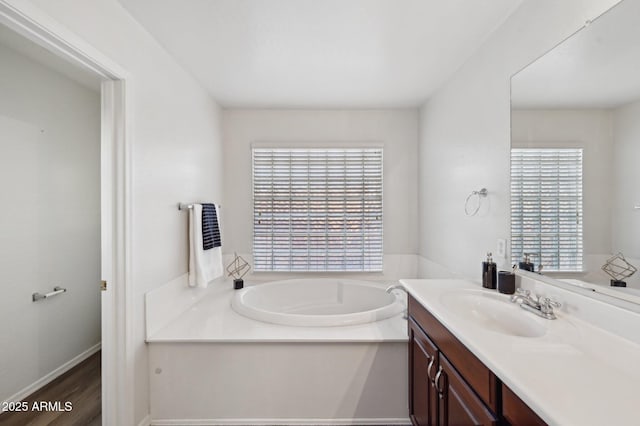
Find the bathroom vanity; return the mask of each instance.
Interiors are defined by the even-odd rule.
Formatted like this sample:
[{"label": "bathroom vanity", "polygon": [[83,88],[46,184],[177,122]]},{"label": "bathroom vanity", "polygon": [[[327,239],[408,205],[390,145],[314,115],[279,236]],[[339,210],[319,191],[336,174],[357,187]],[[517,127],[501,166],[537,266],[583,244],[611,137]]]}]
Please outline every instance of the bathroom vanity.
[{"label": "bathroom vanity", "polygon": [[413,297],[409,296],[408,302],[409,316],[409,389],[410,415],[413,425],[496,425],[502,417],[510,425],[546,425],[539,417],[507,387],[441,323]]},{"label": "bathroom vanity", "polygon": [[464,280],[401,280],[408,293],[408,369],[410,418],[414,425],[564,425],[637,425],[637,389],[640,385],[640,366],[631,360],[640,359],[639,334],[640,317],[637,313],[620,309],[526,277],[519,277],[519,286],[562,302],[562,308],[556,308],[557,319],[543,319],[511,302],[510,296],[482,288],[479,284]]}]

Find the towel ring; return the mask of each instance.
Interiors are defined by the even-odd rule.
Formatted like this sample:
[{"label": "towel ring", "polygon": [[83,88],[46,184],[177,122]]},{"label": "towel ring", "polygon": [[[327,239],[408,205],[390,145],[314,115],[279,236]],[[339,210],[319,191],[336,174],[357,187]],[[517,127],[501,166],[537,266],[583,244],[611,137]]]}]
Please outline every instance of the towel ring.
[{"label": "towel ring", "polygon": [[[465,201],[464,209],[467,216],[475,216],[478,212],[482,204],[480,199],[488,195],[488,190],[485,188],[483,188],[478,191],[472,191],[467,197]],[[477,198],[477,206],[473,211],[469,211],[468,206],[470,201],[475,195]]]}]

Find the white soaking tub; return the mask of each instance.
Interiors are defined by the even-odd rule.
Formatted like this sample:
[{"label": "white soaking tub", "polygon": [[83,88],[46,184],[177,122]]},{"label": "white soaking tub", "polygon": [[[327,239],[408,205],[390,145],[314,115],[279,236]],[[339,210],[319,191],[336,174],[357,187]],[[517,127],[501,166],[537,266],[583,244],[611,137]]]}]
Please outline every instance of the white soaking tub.
[{"label": "white soaking tub", "polygon": [[294,326],[315,326],[319,327],[352,325],[370,323],[390,318],[402,312],[405,307],[399,295],[385,292],[385,287],[367,281],[321,278],[323,279],[295,279],[271,282],[250,287],[236,292],[231,303],[232,307],[237,313],[252,319],[275,324]]}]

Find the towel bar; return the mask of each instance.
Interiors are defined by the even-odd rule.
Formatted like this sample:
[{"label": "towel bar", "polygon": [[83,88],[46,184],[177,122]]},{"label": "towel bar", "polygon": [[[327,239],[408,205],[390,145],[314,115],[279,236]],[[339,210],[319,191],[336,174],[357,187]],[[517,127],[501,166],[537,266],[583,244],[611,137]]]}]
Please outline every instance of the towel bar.
[{"label": "towel bar", "polygon": [[[178,210],[188,210],[193,209],[194,204],[188,204],[178,203]],[[216,207],[219,209],[221,206],[217,204],[216,203]]]},{"label": "towel bar", "polygon": [[38,292],[32,294],[32,301],[35,302],[39,300],[49,298],[65,292],[68,291],[66,290],[68,289],[57,286],[53,288],[54,291],[53,291],[46,294],[42,294]]}]

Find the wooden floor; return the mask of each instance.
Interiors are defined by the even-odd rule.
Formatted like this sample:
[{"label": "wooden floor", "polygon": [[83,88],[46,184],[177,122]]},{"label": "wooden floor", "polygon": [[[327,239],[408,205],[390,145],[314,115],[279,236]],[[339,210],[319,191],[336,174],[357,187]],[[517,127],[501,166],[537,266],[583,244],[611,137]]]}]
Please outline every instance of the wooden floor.
[{"label": "wooden floor", "polygon": [[[70,426],[101,426],[101,376],[100,351],[61,376],[29,396],[24,401],[28,402],[30,410],[26,412],[6,412],[0,415],[0,426],[43,426],[47,425]],[[70,402],[72,406],[72,411],[32,411],[33,403],[41,401],[53,402],[60,401],[63,410],[66,402]]]}]

